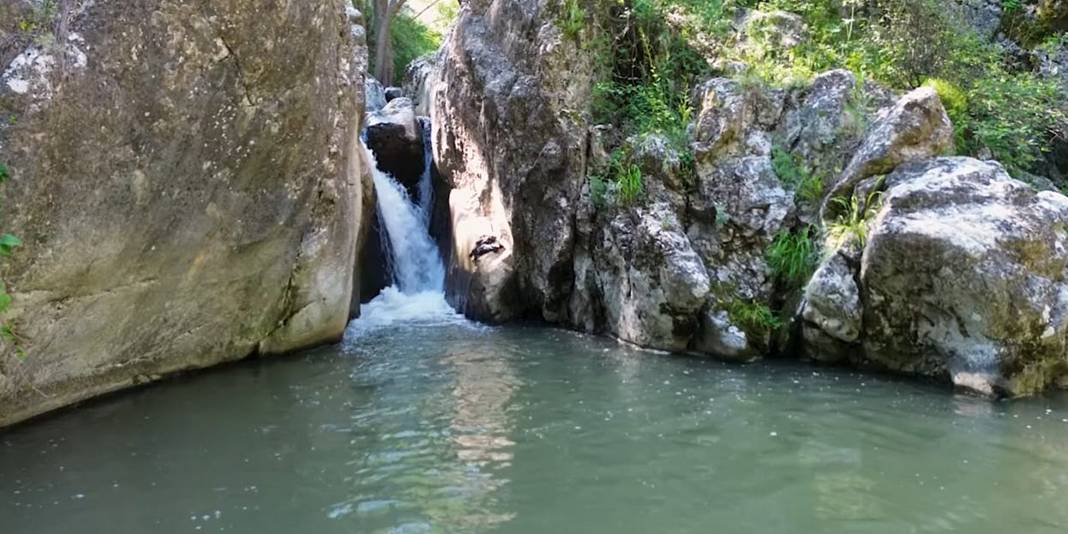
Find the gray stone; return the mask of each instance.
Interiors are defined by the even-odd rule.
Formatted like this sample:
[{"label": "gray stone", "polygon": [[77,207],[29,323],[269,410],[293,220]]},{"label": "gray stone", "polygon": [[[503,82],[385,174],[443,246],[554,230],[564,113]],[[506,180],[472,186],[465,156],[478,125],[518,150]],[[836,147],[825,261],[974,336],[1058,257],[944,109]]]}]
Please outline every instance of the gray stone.
[{"label": "gray stone", "polygon": [[710,354],[722,359],[734,361],[748,362],[759,358],[760,354],[750,345],[747,335],[742,329],[732,324],[728,312],[708,310],[701,314],[700,330],[693,347],[700,352]]},{"label": "gray stone", "polygon": [[343,1],[218,0],[210,3],[167,0],[137,2],[74,2],[62,34],[53,36],[57,47],[28,43],[8,57],[0,86],[0,109],[17,119],[0,125],[0,158],[13,172],[4,192],[4,230],[20,236],[26,244],[5,262],[4,281],[15,302],[4,318],[18,331],[23,358],[6,342],[0,357],[0,425],[178,371],[204,367],[257,354],[271,354],[339,339],[348,320],[358,234],[362,224],[361,167],[357,146],[363,98],[359,63],[366,55],[352,38]]},{"label": "gray stone", "polygon": [[1011,179],[999,164],[964,158],[943,158],[900,166],[888,179],[882,208],[875,217],[869,241],[865,249],[860,274],[862,301],[866,303],[862,338],[868,361],[895,371],[950,378],[955,384],[987,394],[1029,395],[1055,384],[1068,373],[1068,287],[1064,274],[1068,265],[1068,198],[1056,192],[1036,192],[1024,183]]},{"label": "gray stone", "polygon": [[697,330],[697,312],[702,308],[709,290],[709,276],[702,261],[692,248],[671,206],[656,203],[652,207],[623,210],[609,220],[597,231],[591,249],[593,273],[604,309],[606,330],[619,338],[645,347],[679,351],[686,349]]},{"label": "gray stone", "polygon": [[[593,84],[595,58],[565,36],[555,24],[561,5],[554,1],[484,0],[465,4],[432,74],[425,76],[419,99],[428,102],[434,125],[435,160],[449,187],[452,239],[448,297],[469,315],[499,323],[529,313],[553,321],[567,321],[574,261],[575,215],[585,178],[588,123],[575,110],[586,109]],[[494,235],[504,247],[502,253],[483,256],[477,264],[468,260],[480,237]],[[517,297],[506,301],[500,299],[511,291]]]},{"label": "gray stone", "polygon": [[943,153],[952,147],[953,139],[952,126],[936,92],[932,88],[922,87],[911,92],[900,99],[894,107],[886,111],[875,123],[833,187],[822,209],[822,217],[825,222],[839,216],[840,210],[834,199],[852,196],[854,187],[861,181],[870,177],[888,173],[902,163],[926,159]]}]

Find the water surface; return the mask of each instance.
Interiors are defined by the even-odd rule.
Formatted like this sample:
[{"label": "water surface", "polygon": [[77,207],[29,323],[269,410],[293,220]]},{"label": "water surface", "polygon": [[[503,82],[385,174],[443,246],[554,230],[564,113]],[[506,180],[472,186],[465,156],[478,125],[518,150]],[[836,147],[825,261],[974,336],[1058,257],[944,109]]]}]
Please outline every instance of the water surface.
[{"label": "water surface", "polygon": [[347,344],[297,356],[236,365],[107,399],[0,433],[0,533],[410,533],[435,532],[566,533],[906,533],[910,532],[1033,533],[1068,531],[1068,403],[1063,397],[1011,403],[989,403],[926,385],[798,364],[768,363],[742,367],[638,351],[608,340],[548,329],[478,327],[443,315],[431,325],[379,321],[355,327]]}]

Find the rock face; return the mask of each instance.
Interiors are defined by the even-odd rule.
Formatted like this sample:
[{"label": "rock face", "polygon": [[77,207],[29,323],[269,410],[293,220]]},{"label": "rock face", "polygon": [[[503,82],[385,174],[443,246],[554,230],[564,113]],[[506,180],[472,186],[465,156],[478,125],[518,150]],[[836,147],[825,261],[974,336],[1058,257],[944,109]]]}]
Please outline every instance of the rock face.
[{"label": "rock face", "polygon": [[[435,160],[447,184],[452,231],[447,297],[472,317],[497,323],[529,314],[555,321],[564,319],[571,286],[575,206],[585,177],[586,123],[567,110],[582,109],[588,104],[594,69],[593,58],[573,42],[554,24],[561,6],[556,1],[474,0],[466,2],[442,53],[436,73],[421,77],[433,86],[412,89],[429,103],[433,123]],[[488,238],[497,238],[499,250],[475,257],[470,253]]]},{"label": "rock face", "polygon": [[18,332],[18,348],[8,342],[0,359],[0,426],[98,394],[141,383],[175,371],[203,367],[256,354],[272,354],[340,338],[349,315],[358,234],[361,226],[361,162],[357,149],[365,51],[349,27],[360,18],[340,0],[292,3],[273,0],[141,0],[134,2],[74,2],[48,38],[31,39],[15,54],[5,55],[0,82],[0,157],[11,170],[12,178],[4,187],[3,229],[20,236],[26,244],[3,266],[3,279],[15,300],[4,320]]},{"label": "rock face", "polygon": [[[583,238],[584,249],[575,268],[582,271],[587,285],[577,290],[583,301],[598,308],[594,313],[603,320],[598,324],[587,325],[591,331],[606,331],[623,340],[647,347],[685,352],[698,327],[698,313],[704,305],[710,286],[708,273],[701,259],[693,249],[672,207],[660,202],[647,208],[621,209],[597,227],[591,236]],[[585,317],[592,312],[575,307],[576,317]]]},{"label": "rock face", "polygon": [[1068,376],[1068,248],[1068,198],[1054,192],[1039,192],[1009,177],[999,164],[963,158],[940,158],[903,165],[887,177],[882,206],[874,217],[858,271],[832,258],[809,285],[811,316],[807,311],[804,318],[817,324],[823,332],[842,341],[857,341],[857,303],[853,282],[855,278],[863,307],[863,323],[859,338],[864,348],[851,356],[855,361],[907,373],[949,378],[957,385],[988,394],[1027,395],[1061,382]]},{"label": "rock face", "polygon": [[378,168],[391,175],[400,183],[406,187],[413,199],[419,198],[418,184],[422,175],[426,168],[423,128],[421,121],[416,117],[412,101],[404,96],[392,99],[383,109],[368,114],[365,133],[367,146],[375,153]]},{"label": "rock face", "polygon": [[935,90],[929,87],[922,87],[906,95],[880,117],[866,137],[833,187],[823,210],[824,220],[829,219],[838,214],[837,206],[832,200],[853,194],[854,188],[864,179],[888,173],[903,163],[930,158],[939,155],[953,146],[953,127]]},{"label": "rock face", "polygon": [[[1055,193],[1036,193],[1007,177],[997,165],[962,159],[932,159],[952,149],[952,127],[935,91],[923,88],[900,97],[841,70],[824,72],[802,88],[774,89],[723,78],[710,79],[693,92],[696,117],[688,132],[689,151],[679,139],[655,132],[627,137],[612,126],[586,124],[594,70],[573,40],[596,38],[596,19],[576,36],[564,37],[554,22],[561,17],[556,1],[470,0],[442,52],[413,66],[408,89],[434,117],[435,158],[447,183],[451,229],[450,299],[472,317],[496,322],[531,316],[653,348],[746,361],[796,348],[815,359],[948,378],[979,391],[1025,394],[1060,381],[1065,374],[1063,204],[1067,199]],[[737,46],[799,47],[808,32],[798,17],[785,13],[746,12]],[[788,276],[772,257],[776,244],[814,240],[831,235],[822,257],[792,258],[805,272]],[[627,192],[623,181],[640,173],[639,193]],[[725,73],[735,69],[706,60]],[[588,17],[606,16],[587,6]]]}]

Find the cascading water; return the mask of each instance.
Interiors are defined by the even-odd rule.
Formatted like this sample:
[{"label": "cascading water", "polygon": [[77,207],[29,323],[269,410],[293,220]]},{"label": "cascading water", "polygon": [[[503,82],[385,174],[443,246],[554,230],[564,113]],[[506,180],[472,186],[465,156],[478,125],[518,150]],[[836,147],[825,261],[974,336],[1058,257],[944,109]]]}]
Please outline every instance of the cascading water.
[{"label": "cascading water", "polygon": [[381,294],[361,308],[361,317],[350,325],[349,336],[357,335],[366,330],[402,321],[411,322],[452,322],[460,317],[445,301],[444,290],[445,270],[441,256],[429,230],[433,199],[431,176],[432,157],[429,120],[420,119],[424,145],[425,169],[418,184],[419,198],[417,203],[412,200],[404,186],[391,176],[379,169],[374,152],[361,142],[371,168],[377,199],[377,209],[389,271],[393,284],[383,290]]}]

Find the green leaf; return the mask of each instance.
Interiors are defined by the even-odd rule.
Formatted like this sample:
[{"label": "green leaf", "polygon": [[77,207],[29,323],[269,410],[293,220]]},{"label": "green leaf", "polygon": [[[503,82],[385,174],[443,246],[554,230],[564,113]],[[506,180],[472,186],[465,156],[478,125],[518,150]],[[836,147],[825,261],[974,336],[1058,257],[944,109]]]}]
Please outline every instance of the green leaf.
[{"label": "green leaf", "polygon": [[11,234],[5,234],[0,237],[0,255],[6,256],[11,254],[14,249],[22,245],[22,241],[17,237]]},{"label": "green leaf", "polygon": [[11,304],[13,299],[8,293],[4,292],[0,292],[0,314],[1,314],[7,311]]},{"label": "green leaf", "polygon": [[6,165],[0,162],[0,183],[5,182],[9,177],[9,171]]}]

